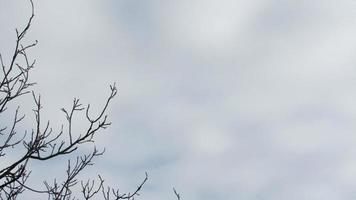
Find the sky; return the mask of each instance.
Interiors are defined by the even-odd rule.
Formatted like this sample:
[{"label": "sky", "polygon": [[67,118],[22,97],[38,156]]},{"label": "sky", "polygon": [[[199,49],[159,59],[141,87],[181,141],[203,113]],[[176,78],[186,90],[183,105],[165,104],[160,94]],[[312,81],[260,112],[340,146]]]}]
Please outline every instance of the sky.
[{"label": "sky", "polygon": [[[183,199],[206,200],[220,199],[311,200],[356,199],[356,2],[351,0],[288,0],[164,0],[59,0],[34,0],[36,16],[26,41],[39,40],[38,46],[29,53],[37,62],[31,78],[38,83],[33,89],[42,96],[45,117],[51,120],[52,127],[59,127],[65,118],[59,108],[70,106],[73,97],[80,97],[83,103],[90,103],[99,109],[109,92],[108,85],[116,81],[119,91],[109,110],[109,115],[112,126],[98,135],[96,139],[98,147],[106,148],[106,153],[96,160],[96,164],[85,171],[84,179],[100,174],[106,179],[106,183],[125,191],[133,191],[147,171],[150,179],[138,199],[153,200],[174,199],[172,188],[176,187]],[[30,13],[29,3],[25,0],[0,0],[0,52],[9,57],[15,41],[15,28],[24,26]],[[51,164],[33,163],[33,182],[41,183],[43,179],[51,179],[65,168],[65,160],[57,159]],[[31,98],[25,97],[21,101],[25,113],[30,112],[33,105]],[[84,126],[78,114],[78,130]],[[33,122],[29,113],[25,127]]]}]

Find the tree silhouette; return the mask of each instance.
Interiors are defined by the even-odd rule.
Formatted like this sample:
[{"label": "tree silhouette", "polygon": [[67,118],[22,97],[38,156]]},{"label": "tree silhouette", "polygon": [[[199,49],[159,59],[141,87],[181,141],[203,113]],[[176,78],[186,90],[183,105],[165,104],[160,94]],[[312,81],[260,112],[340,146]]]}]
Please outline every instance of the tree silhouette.
[{"label": "tree silhouette", "polygon": [[[75,157],[73,155],[83,144],[90,143],[95,144],[95,136],[103,129],[107,128],[111,124],[108,120],[107,111],[110,103],[117,93],[117,88],[115,84],[110,85],[110,91],[102,109],[97,113],[93,115],[90,111],[90,104],[85,106],[81,104],[79,99],[74,99],[72,105],[69,109],[61,108],[66,120],[66,124],[62,125],[60,130],[56,132],[51,127],[50,123],[41,118],[42,101],[40,95],[37,95],[30,89],[35,83],[29,81],[29,76],[31,71],[35,64],[35,60],[29,58],[27,52],[37,45],[37,41],[29,44],[25,44],[24,39],[30,28],[34,17],[34,6],[32,0],[29,0],[31,7],[31,14],[25,27],[21,30],[16,29],[16,41],[14,51],[11,58],[7,60],[0,55],[0,62],[2,70],[0,74],[0,116],[8,116],[7,119],[13,119],[10,126],[0,125],[0,200],[9,200],[20,199],[23,192],[26,191],[44,195],[53,200],[87,199],[95,199],[114,200],[123,199],[132,200],[138,196],[143,186],[147,182],[148,176],[146,172],[142,181],[134,191],[130,193],[120,193],[119,190],[105,185],[103,179],[99,174],[97,179],[90,179],[86,181],[82,181],[78,180],[78,175],[87,167],[94,164],[93,159],[104,154],[104,150],[100,150],[94,146],[90,153]],[[34,162],[45,162],[46,164],[57,157],[67,157],[68,161],[66,166],[65,177],[61,177],[63,181],[54,180],[50,182],[45,180],[42,187],[38,186],[28,185],[28,181],[31,176],[31,168],[29,163]],[[15,100],[26,94],[32,94],[34,102],[34,108],[35,120],[31,131],[23,133],[17,131],[18,126],[23,120],[25,115],[20,114],[20,105],[18,105],[14,112],[7,110],[8,106],[16,104]],[[72,117],[78,113],[82,113],[88,124],[83,133],[74,133],[72,127],[75,122]],[[8,152],[13,149],[22,149],[24,153],[11,162],[6,164],[1,161],[9,157]],[[177,199],[180,200],[180,196],[174,188],[174,193]]]}]

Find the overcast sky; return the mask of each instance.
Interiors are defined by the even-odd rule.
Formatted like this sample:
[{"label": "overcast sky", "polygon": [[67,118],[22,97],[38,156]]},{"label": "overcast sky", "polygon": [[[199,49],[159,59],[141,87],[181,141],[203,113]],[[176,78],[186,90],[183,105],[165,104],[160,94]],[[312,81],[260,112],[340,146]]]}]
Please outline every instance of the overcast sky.
[{"label": "overcast sky", "polygon": [[[176,187],[184,200],[243,199],[286,200],[332,200],[337,199],[350,200],[356,197],[356,1],[348,0],[184,0],[35,0],[36,16],[27,40],[31,41],[37,39],[40,44],[29,54],[38,61],[31,78],[39,84],[33,89],[42,95],[46,116],[51,119],[54,127],[59,127],[64,117],[59,108],[70,105],[73,97],[81,97],[84,103],[91,103],[99,107],[109,92],[108,85],[113,82],[118,82],[119,94],[110,107],[110,119],[114,125],[97,137],[97,146],[106,148],[106,155],[96,160],[96,165],[86,171],[86,177],[94,177],[99,173],[106,179],[108,184],[126,191],[134,190],[147,170],[150,178],[139,199],[152,200],[174,199],[172,187]],[[0,0],[0,51],[7,56],[15,42],[15,27],[23,27],[30,13],[29,4],[26,0]],[[47,167],[46,176],[35,176],[38,172],[34,169],[34,180],[53,179],[54,173]],[[60,161],[55,161],[53,166],[65,168]],[[23,103],[30,108],[33,104],[25,98]],[[42,164],[34,164],[40,169]]]}]

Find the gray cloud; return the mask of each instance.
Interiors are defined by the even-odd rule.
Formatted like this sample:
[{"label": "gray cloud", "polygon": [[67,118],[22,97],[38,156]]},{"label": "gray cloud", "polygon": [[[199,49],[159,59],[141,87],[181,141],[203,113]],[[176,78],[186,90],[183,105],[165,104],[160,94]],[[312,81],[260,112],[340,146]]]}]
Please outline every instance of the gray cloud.
[{"label": "gray cloud", "polygon": [[[356,160],[354,155],[356,107],[355,72],[355,4],[351,1],[290,1],[266,0],[244,1],[185,1],[82,1],[36,1],[37,16],[29,39],[36,38],[41,42],[33,54],[39,61],[33,76],[40,84],[35,88],[43,94],[47,116],[59,122],[62,118],[59,108],[70,103],[73,96],[82,97],[84,102],[101,103],[106,93],[104,87],[113,81],[118,81],[120,94],[111,108],[112,127],[98,138],[98,145],[107,148],[106,155],[98,160],[97,166],[87,172],[91,175],[101,172],[108,182],[126,189],[134,188],[145,171],[150,171],[151,180],[143,193],[143,199],[163,199],[172,198],[171,187],[175,185],[186,199],[354,199],[356,172]],[[13,27],[24,22],[26,5],[23,1],[5,1],[0,4],[0,23],[4,30],[0,42],[1,46],[10,47]]]}]

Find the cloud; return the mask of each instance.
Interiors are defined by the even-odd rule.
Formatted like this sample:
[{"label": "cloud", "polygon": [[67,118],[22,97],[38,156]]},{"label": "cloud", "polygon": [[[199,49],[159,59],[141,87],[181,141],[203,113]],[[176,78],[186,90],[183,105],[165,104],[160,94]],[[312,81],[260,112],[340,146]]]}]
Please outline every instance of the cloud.
[{"label": "cloud", "polygon": [[[40,40],[39,46],[32,53],[39,61],[33,76],[39,83],[35,90],[43,93],[47,118],[55,119],[54,124],[63,118],[58,109],[69,104],[74,96],[83,98],[83,102],[91,102],[99,107],[106,95],[105,86],[114,81],[119,82],[119,96],[112,105],[110,112],[113,126],[98,137],[98,146],[107,147],[107,152],[87,174],[94,175],[99,171],[107,178],[109,183],[123,187],[123,191],[134,187],[146,169],[150,174],[150,181],[142,196],[146,199],[162,199],[173,198],[171,188],[175,185],[184,198],[197,199],[352,199],[356,178],[354,170],[355,116],[355,69],[355,20],[354,3],[350,1],[284,1],[274,0],[236,1],[225,0],[221,1],[127,1],[64,1],[36,1],[36,19],[29,40],[33,38]],[[23,21],[27,5],[20,1],[8,1],[0,3],[0,24],[10,29]],[[0,41],[6,47],[12,46],[11,31],[2,34]],[[9,15],[11,20],[2,20]]]}]

